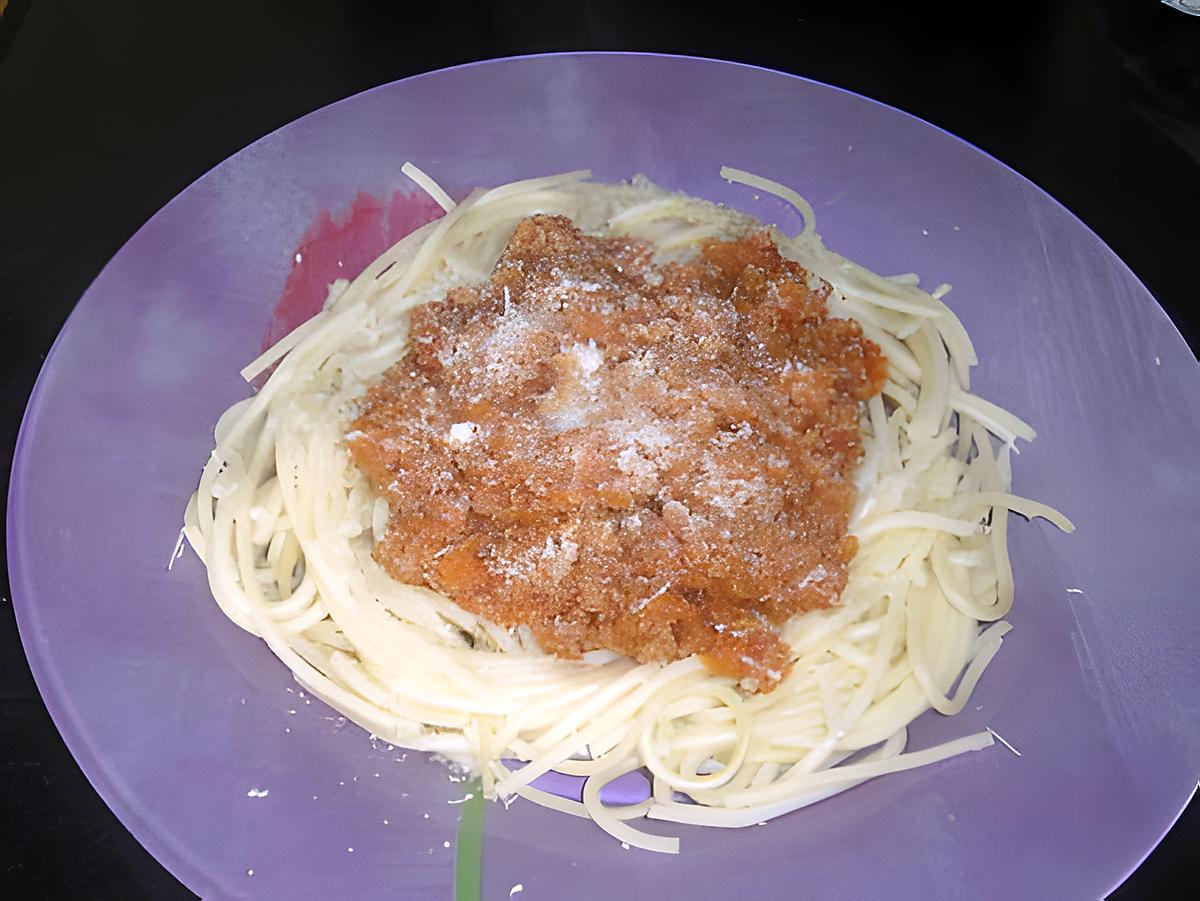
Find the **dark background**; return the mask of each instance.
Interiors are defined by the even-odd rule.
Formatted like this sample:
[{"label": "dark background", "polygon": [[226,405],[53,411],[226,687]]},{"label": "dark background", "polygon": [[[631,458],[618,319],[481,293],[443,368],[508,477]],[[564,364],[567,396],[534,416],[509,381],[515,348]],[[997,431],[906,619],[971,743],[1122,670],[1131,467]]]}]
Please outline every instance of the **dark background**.
[{"label": "dark background", "polygon": [[[1200,335],[1195,267],[1200,254],[1200,22],[1153,0],[1048,0],[1038,3],[788,3],[777,6],[747,0],[710,8],[694,3],[600,2],[292,2],[199,3],[9,0],[0,22],[0,491],[5,491],[20,417],[43,358],[73,305],[104,264],[147,218],[202,173],[253,140],[304,113],[366,88],[419,72],[477,59],[551,50],[617,49],[666,51],[745,61],[811,77],[897,106],[965,138],[1031,178],[1094,228],[1145,282],[1195,348]],[[191,897],[126,831],[95,794],[65,748],[44,709],[20,649],[5,572],[0,593],[0,879],[18,897],[167,898]],[[1155,853],[1111,899],[1195,896],[1200,878],[1191,858],[1200,847],[1200,803],[1194,803]]]}]

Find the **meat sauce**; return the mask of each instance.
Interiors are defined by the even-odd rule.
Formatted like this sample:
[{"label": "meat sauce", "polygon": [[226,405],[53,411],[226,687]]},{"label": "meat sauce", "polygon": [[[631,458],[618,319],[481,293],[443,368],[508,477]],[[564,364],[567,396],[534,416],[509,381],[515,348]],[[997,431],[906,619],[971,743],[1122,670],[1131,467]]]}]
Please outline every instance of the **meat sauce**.
[{"label": "meat sauce", "polygon": [[497,625],[528,627],[545,650],[570,658],[601,647],[644,661],[670,661],[696,653],[711,671],[769,691],[790,669],[790,652],[777,627],[799,612],[830,605],[840,597],[857,541],[846,532],[856,493],[851,480],[861,455],[861,404],[883,387],[887,361],[856,323],[827,315],[828,286],[779,254],[767,232],[705,245],[691,262],[655,264],[650,246],[627,239],[587,237],[564,217],[534,216],[519,224],[488,282],[418,308],[411,315],[409,352],[370,389],[347,437],[353,460],[392,511],[387,530],[373,553],[396,580],[429,586]]}]

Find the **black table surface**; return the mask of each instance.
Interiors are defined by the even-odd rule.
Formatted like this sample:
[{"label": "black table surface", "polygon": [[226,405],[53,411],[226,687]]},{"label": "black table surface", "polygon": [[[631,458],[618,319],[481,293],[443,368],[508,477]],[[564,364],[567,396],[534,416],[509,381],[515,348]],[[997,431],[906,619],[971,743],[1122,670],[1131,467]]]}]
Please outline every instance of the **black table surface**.
[{"label": "black table surface", "polygon": [[[378,0],[320,2],[173,3],[126,0],[0,0],[0,490],[5,490],[21,415],[44,357],[74,303],[111,256],[154,212],[206,170],[263,134],[331,101],[400,77],[472,60],[555,50],[653,50],[737,60],[797,73],[887,102],[970,140],[1045,188],[1096,230],[1138,274],[1196,349],[1200,301],[1194,270],[1200,254],[1200,20],[1153,0],[1044,0],[1038,3],[757,3],[552,2],[395,3]],[[43,706],[19,644],[5,571],[0,609],[0,882],[16,890],[13,897],[182,898],[190,894],[136,842],[98,797],[67,751]],[[1200,880],[1191,858],[1200,846],[1200,806],[1197,801],[1113,899],[1197,896]]]}]

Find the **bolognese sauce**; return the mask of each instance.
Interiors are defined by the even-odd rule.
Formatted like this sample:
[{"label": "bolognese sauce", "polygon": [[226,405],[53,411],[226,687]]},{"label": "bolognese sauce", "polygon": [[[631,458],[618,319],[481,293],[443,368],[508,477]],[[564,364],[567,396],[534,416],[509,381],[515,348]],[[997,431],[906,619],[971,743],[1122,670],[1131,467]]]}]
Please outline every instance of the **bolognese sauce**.
[{"label": "bolognese sauce", "polygon": [[564,217],[538,215],[520,222],[489,280],[413,310],[408,353],[370,389],[347,437],[353,460],[390,508],[389,523],[373,554],[396,580],[431,586],[468,610],[504,627],[527,626],[546,651],[570,658],[601,647],[644,661],[668,661],[697,654],[711,670],[768,691],[788,672],[792,656],[777,629],[794,614],[835,603],[844,588],[857,541],[848,533],[861,440],[862,403],[882,389],[887,361],[855,322],[828,315],[828,286],[780,253],[766,231],[707,244],[688,262],[656,263],[648,243],[585,235]]}]

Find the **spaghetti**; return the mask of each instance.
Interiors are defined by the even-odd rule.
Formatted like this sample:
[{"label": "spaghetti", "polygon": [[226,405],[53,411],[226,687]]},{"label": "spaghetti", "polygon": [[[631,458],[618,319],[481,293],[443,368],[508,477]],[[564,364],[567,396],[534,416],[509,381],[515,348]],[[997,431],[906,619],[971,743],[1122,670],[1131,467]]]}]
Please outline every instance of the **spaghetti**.
[{"label": "spaghetti", "polygon": [[[1020,419],[968,391],[975,351],[960,322],[942,301],[947,285],[928,295],[910,277],[882,278],[823,247],[808,203],[783,185],[726,167],[721,176],[779,196],[800,210],[806,226],[793,238],[771,230],[780,252],[830,284],[829,313],[854,319],[888,357],[888,380],[864,406],[857,500],[849,528],[859,543],[839,605],[795,616],[779,630],[793,657],[789,673],[771,693],[750,693],[689,657],[669,663],[639,663],[605,650],[572,661],[543,653],[527,628],[502,629],[427,588],[394,582],[370,554],[389,526],[389,504],[373,493],[349,457],[345,436],[366,391],[406,350],[409,312],[453,288],[486,280],[518,222],[534,213],[565,215],[589,235],[628,235],[649,243],[666,259],[684,257],[706,239],[735,237],[759,225],[750,217],[637,180],[625,185],[589,184],[586,171],[529,180],[473,194],[458,204],[411,164],[404,170],[448,212],[397,243],[350,282],[334,282],[324,309],[242,370],[248,380],[276,367],[257,394],[230,407],[215,427],[216,444],[185,514],[185,535],[206,564],[213,596],[233,622],[262,638],[305,688],[389,743],[437,753],[479,772],[487,796],[519,796],[593,820],[612,836],[646,850],[677,853],[679,840],[636,830],[628,821],[641,817],[730,828],[762,822],[887,773],[921,766],[994,743],[989,731],[919,751],[906,751],[907,725],[927,708],[957,714],[1004,639],[1014,591],[1007,549],[1007,515],[1040,516],[1069,532],[1071,523],[1047,506],[1010,494],[1010,450],[1035,432]],[[600,802],[605,783],[642,767],[653,775],[653,795],[642,803],[618,809]],[[582,804],[549,795],[530,784],[550,770],[587,777]]]}]

